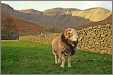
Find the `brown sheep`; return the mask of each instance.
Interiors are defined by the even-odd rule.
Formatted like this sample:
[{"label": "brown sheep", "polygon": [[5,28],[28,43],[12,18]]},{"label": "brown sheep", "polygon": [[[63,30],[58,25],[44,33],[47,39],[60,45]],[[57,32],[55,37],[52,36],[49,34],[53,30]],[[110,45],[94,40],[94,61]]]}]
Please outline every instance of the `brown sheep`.
[{"label": "brown sheep", "polygon": [[59,34],[61,35],[55,38],[54,40],[53,38],[52,45],[52,52],[55,57],[55,64],[59,64],[57,63],[61,64],[60,67],[64,67],[66,58],[67,55],[68,60],[67,58],[68,62],[68,67],[71,67],[71,57],[75,52],[75,48],[77,47],[78,39],[78,35],[76,30],[72,28],[66,28],[63,33]]}]

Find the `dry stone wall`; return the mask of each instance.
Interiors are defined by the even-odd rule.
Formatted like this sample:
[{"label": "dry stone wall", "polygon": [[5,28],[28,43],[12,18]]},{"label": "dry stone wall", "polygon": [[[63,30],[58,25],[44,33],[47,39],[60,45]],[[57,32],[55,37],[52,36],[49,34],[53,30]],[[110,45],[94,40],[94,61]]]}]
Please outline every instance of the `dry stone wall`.
[{"label": "dry stone wall", "polygon": [[111,54],[112,52],[112,25],[111,24],[107,24],[105,25],[100,25],[92,27],[82,28],[84,29],[79,30],[79,40],[78,47],[83,50],[86,50],[94,52],[98,52],[104,54]]}]

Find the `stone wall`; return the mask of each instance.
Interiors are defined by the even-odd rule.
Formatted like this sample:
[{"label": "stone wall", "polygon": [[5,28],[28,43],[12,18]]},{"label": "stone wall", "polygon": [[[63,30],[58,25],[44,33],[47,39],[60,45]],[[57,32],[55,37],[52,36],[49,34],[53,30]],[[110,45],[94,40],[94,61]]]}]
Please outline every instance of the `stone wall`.
[{"label": "stone wall", "polygon": [[83,50],[86,50],[94,52],[98,52],[104,54],[112,54],[112,25],[111,24],[108,24],[104,25],[100,25],[92,27],[83,28],[82,30],[79,30],[79,40],[78,47]]}]

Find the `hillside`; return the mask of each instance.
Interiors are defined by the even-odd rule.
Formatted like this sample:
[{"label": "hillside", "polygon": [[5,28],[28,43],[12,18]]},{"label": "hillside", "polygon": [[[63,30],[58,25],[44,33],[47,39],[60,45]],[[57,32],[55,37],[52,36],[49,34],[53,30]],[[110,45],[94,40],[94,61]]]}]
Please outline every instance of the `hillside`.
[{"label": "hillside", "polygon": [[56,32],[62,31],[65,27],[76,27],[82,24],[90,23],[89,22],[89,20],[84,19],[80,17],[77,17],[73,16],[75,17],[69,16],[34,16],[33,18],[31,17],[26,17],[28,18],[24,17],[24,20],[29,20],[30,22],[37,23],[44,27],[47,31]]},{"label": "hillside", "polygon": [[16,11],[14,14],[14,16],[18,17],[24,20],[35,23],[41,25],[44,29],[45,27],[45,30],[53,32],[58,32],[63,30],[65,26],[66,27],[75,27],[80,25],[83,24],[89,23],[90,21],[81,17],[77,16],[65,15],[56,15],[58,16],[53,15],[55,16],[43,15],[29,14],[23,13],[19,11]]},{"label": "hillside", "polygon": [[15,32],[16,30],[14,23],[11,21],[13,20],[8,18],[10,17],[8,16],[13,15],[14,9],[9,6],[10,5],[1,4],[0,8],[1,6],[1,32],[3,35],[8,34],[11,32]]},{"label": "hillside", "polygon": [[77,27],[79,30],[83,28],[92,27],[96,26],[101,25],[109,24],[112,25],[112,15],[109,16],[105,19],[101,21],[95,22],[91,22],[87,24],[82,24],[82,25]]},{"label": "hillside", "polygon": [[43,31],[43,28],[37,24],[26,21],[23,20],[14,16],[11,16],[10,19],[12,19],[14,24],[16,25],[16,29],[18,33],[19,32],[21,34],[22,34],[25,33],[23,34],[28,33],[35,33]]},{"label": "hillside", "polygon": [[16,38],[18,35],[31,33],[35,33],[39,32],[44,31],[42,27],[38,24],[33,23],[28,21],[26,21],[16,16],[14,16],[14,15],[16,11],[8,5],[4,4],[2,4],[1,7],[2,12],[1,13],[2,17],[1,15],[2,19],[1,17],[1,33],[2,39],[9,39],[10,38],[11,40],[13,35],[13,38]]},{"label": "hillside", "polygon": [[77,16],[82,17],[86,19],[90,19],[88,20],[93,21],[95,22],[103,20],[112,14],[111,11],[110,11],[107,9],[99,7],[94,7],[96,8],[92,8],[83,10],[72,8],[57,8],[49,9],[44,11],[44,14],[50,16],[62,15],[66,15]]},{"label": "hillside", "polygon": [[27,9],[23,10],[19,10],[17,11],[29,14],[42,15],[43,15],[43,12],[37,10],[31,9]]},{"label": "hillside", "polygon": [[[16,24],[17,23],[21,23],[20,22],[21,19],[22,23],[25,22],[27,22],[26,26],[30,27],[28,26],[31,24],[35,25],[34,26],[33,28],[34,28],[36,24],[39,27],[41,27],[45,30],[51,32],[58,32],[62,31],[65,27],[72,27],[76,28],[82,25],[85,26],[86,26],[91,23],[95,23],[95,22],[104,20],[109,16],[111,15],[111,11],[107,10],[108,9],[98,7],[96,8],[92,8],[84,10],[77,9],[73,8],[55,8],[46,10],[42,12],[37,10],[32,9],[18,10],[13,9],[13,8],[6,4],[3,4],[1,5],[2,9],[2,18],[3,16],[2,21],[3,21],[2,23],[2,28],[6,22],[4,22],[5,19],[6,21],[8,16],[13,16],[13,18],[17,18],[16,20]],[[18,19],[20,20],[17,20],[17,19],[20,18]],[[19,22],[17,22],[18,21],[20,21]],[[23,27],[22,29],[24,29]],[[41,28],[37,28],[39,29]],[[31,30],[33,30],[32,28]]]},{"label": "hillside", "polygon": [[107,9],[98,7],[96,8],[92,8],[80,11],[74,11],[72,12],[72,16],[78,16],[82,17],[86,19],[90,19],[88,20],[93,21],[95,22],[100,21],[105,19],[113,13]]},{"label": "hillside", "polygon": [[[80,11],[80,9],[70,8],[51,8],[53,9],[48,9],[43,12],[45,14],[43,15],[52,16],[57,16],[60,15],[58,16],[63,15],[71,15],[72,10],[73,11]],[[69,12],[70,12],[70,13],[66,13]]]}]

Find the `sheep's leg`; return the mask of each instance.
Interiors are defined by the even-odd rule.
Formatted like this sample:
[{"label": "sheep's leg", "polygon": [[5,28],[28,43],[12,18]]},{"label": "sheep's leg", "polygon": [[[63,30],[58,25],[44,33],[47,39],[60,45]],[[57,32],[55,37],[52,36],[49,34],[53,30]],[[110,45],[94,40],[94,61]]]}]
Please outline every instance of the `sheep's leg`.
[{"label": "sheep's leg", "polygon": [[64,68],[65,62],[65,56],[63,54],[61,58],[61,63],[60,67]]},{"label": "sheep's leg", "polygon": [[60,65],[61,61],[61,58],[58,58],[58,62]]},{"label": "sheep's leg", "polygon": [[54,56],[55,64],[57,64],[58,63],[57,58],[57,56],[54,48],[53,47],[52,52]]},{"label": "sheep's leg", "polygon": [[55,56],[55,64],[58,64],[57,57],[56,53],[54,56]]},{"label": "sheep's leg", "polygon": [[71,56],[68,56],[68,67],[71,67]]}]

